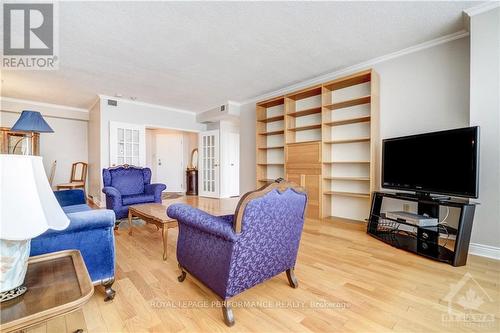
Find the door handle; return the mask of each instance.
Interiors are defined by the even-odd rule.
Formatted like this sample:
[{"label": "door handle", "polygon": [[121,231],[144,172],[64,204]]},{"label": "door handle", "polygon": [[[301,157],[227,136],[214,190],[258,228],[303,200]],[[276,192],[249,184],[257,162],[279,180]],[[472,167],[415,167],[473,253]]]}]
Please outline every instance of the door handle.
[{"label": "door handle", "polygon": [[161,160],[162,159],[158,159],[158,165],[161,166],[162,165]]}]

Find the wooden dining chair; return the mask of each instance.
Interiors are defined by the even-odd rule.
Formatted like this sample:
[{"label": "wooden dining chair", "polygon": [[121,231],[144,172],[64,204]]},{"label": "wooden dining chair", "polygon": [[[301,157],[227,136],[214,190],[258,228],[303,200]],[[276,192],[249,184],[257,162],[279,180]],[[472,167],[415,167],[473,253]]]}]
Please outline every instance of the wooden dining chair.
[{"label": "wooden dining chair", "polygon": [[88,164],[84,162],[77,162],[72,164],[71,178],[69,183],[59,184],[57,186],[57,190],[70,189],[74,189],[81,188],[84,192],[86,197],[86,192],[85,188],[87,175]]}]

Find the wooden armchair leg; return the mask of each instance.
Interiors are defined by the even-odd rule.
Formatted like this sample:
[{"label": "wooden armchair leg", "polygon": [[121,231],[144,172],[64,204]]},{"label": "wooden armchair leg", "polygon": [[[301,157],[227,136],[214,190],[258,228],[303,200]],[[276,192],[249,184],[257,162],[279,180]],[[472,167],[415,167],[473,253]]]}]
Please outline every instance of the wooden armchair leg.
[{"label": "wooden armchair leg", "polygon": [[222,310],[225,324],[229,327],[233,326],[235,322],[233,313],[232,308],[230,305],[225,304],[222,306]]},{"label": "wooden armchair leg", "polygon": [[179,266],[179,267],[181,270],[181,275],[177,278],[179,282],[183,282],[185,279],[187,274],[182,267]]},{"label": "wooden armchair leg", "polygon": [[294,273],[294,268],[291,268],[286,271],[287,278],[289,283],[292,288],[297,288],[298,286],[298,281]]},{"label": "wooden armchair leg", "polygon": [[102,284],[105,289],[105,296],[106,294],[104,301],[106,302],[110,301],[114,299],[116,293],[114,289],[112,289],[112,286],[115,280],[114,277],[108,280],[103,282]]}]

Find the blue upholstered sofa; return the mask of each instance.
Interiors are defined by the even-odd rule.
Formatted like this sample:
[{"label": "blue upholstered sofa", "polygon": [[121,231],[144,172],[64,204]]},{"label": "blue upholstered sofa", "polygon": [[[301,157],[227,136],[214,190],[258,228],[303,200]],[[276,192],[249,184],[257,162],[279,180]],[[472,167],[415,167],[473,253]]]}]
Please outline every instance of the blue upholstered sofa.
[{"label": "blue upholstered sofa", "polygon": [[128,216],[128,207],[131,205],[145,203],[153,203],[151,202],[161,203],[161,193],[166,189],[166,185],[162,184],[151,184],[151,169],[125,165],[106,169],[103,169],[103,181],[104,187],[102,190],[106,197],[106,208],[111,209],[115,212],[117,220]]},{"label": "blue upholstered sofa", "polygon": [[31,240],[31,256],[69,249],[76,249],[80,251],[82,255],[90,276],[95,285],[102,284],[105,288],[106,297],[105,302],[114,298],[115,292],[112,288],[115,274],[115,245],[113,228],[115,223],[115,215],[113,211],[109,210],[92,210],[86,203],[83,190],[65,190],[54,192],[56,198],[70,220],[70,224],[66,229],[61,231],[53,230],[48,230],[41,235]]},{"label": "blue upholstered sofa", "polygon": [[[184,204],[173,204],[167,210],[167,215],[179,221],[179,232],[177,244],[177,259],[181,269],[180,282],[185,279],[186,273],[190,273],[215,293],[220,299],[224,301],[282,272],[286,272],[290,286],[296,288],[298,284],[294,271],[303,225],[307,196],[303,189],[290,183],[282,182],[271,184],[256,191],[247,193],[239,202],[235,215],[215,216]],[[222,307],[225,322],[229,327],[235,323],[231,307],[225,302]]]}]

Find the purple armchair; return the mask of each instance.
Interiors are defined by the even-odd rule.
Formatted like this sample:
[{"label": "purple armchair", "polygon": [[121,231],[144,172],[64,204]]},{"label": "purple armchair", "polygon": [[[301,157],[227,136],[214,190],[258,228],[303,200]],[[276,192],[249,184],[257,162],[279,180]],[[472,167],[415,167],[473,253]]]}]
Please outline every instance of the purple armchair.
[{"label": "purple armchair", "polygon": [[[184,204],[173,204],[167,210],[167,214],[179,222],[179,233],[177,245],[177,258],[181,272],[178,279],[181,283],[189,272],[215,293],[220,299],[224,301],[276,275],[286,271],[290,286],[296,288],[298,284],[293,271],[295,264],[304,221],[304,215],[307,197],[303,189],[288,183],[281,182],[270,184],[256,191],[248,193],[242,197],[234,215],[230,215],[217,217]],[[231,307],[227,302],[223,302],[222,308],[225,324],[231,326],[235,323]]]},{"label": "purple armchair", "polygon": [[106,169],[103,169],[103,181],[104,187],[102,190],[106,197],[106,208],[114,211],[117,219],[125,218],[128,214],[128,207],[131,205],[145,203],[161,203],[161,197],[162,191],[166,189],[166,185],[162,184],[150,184],[151,180],[151,169],[125,165]]}]

